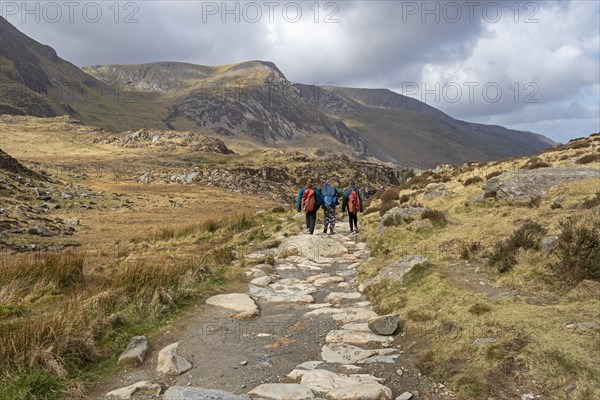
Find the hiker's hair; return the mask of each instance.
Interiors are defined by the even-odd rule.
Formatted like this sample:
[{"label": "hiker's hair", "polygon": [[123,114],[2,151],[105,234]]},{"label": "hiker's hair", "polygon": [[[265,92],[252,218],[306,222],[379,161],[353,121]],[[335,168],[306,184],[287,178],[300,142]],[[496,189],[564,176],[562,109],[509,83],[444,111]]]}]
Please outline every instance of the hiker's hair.
[{"label": "hiker's hair", "polygon": [[313,180],[312,178],[308,178],[307,181],[306,187],[307,186],[312,186],[313,184]]},{"label": "hiker's hair", "polygon": [[354,186],[355,184],[354,180],[350,180],[349,184],[350,186]]}]

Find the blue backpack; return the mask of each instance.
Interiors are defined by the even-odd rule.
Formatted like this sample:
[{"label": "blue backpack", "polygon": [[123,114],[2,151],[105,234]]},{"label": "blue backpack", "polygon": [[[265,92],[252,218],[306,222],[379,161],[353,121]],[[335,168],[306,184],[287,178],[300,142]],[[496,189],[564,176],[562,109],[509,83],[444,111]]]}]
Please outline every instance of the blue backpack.
[{"label": "blue backpack", "polygon": [[321,193],[323,196],[324,205],[329,208],[336,205],[337,203],[337,194],[334,187],[328,184],[325,184],[321,189]]}]

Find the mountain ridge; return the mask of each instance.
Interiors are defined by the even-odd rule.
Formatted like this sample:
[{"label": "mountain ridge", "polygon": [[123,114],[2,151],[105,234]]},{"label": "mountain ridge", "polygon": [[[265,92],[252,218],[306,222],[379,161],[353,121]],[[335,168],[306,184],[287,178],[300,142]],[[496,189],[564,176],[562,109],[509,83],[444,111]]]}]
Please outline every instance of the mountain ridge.
[{"label": "mountain ridge", "polygon": [[[197,130],[203,133],[255,146],[349,153],[361,158],[375,156],[381,160],[401,164],[425,163],[429,164],[458,163],[473,160],[489,161],[493,159],[532,154],[552,145],[552,141],[538,134],[460,121],[427,104],[386,89],[328,88],[292,83],[272,61],[253,60],[218,66],[209,66],[173,61],[123,65],[98,65],[80,68],[60,58],[53,49],[26,36],[3,18],[0,23],[1,35],[10,39],[0,50],[0,82],[4,88],[0,109],[3,113],[42,116],[68,115],[88,124],[114,131],[134,130],[145,128],[180,130]],[[49,92],[55,89],[73,91],[73,98],[53,98]],[[90,93],[101,92],[102,96],[90,99]]]}]

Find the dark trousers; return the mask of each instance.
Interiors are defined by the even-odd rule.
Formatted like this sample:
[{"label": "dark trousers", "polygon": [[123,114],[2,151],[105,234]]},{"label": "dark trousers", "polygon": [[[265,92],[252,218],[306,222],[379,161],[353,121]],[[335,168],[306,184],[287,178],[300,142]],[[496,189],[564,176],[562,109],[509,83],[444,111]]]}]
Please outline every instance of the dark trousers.
[{"label": "dark trousers", "polygon": [[355,230],[358,231],[357,213],[348,212],[349,219],[350,229],[351,232]]},{"label": "dark trousers", "polygon": [[313,234],[315,228],[317,212],[317,209],[314,210],[309,212],[306,212],[306,222],[307,230],[308,228],[310,234]]}]

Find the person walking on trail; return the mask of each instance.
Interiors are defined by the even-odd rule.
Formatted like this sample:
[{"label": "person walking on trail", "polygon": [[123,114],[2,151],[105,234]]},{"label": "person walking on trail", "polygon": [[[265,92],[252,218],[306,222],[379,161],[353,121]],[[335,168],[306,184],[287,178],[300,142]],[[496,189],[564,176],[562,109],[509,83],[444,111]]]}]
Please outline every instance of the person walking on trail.
[{"label": "person walking on trail", "polygon": [[321,194],[323,198],[324,220],[324,224],[323,233],[326,234],[329,226],[329,233],[333,236],[336,222],[336,208],[339,203],[338,197],[338,193],[335,188],[327,181],[321,189]]},{"label": "person walking on trail", "polygon": [[322,199],[321,192],[318,188],[314,186],[312,179],[308,179],[306,186],[300,189],[298,194],[296,207],[298,212],[304,211],[306,215],[306,233],[313,235],[315,226],[317,212],[322,203]]},{"label": "person walking on trail", "polygon": [[357,216],[358,212],[363,212],[363,200],[362,195],[357,187],[355,186],[352,180],[348,189],[344,193],[342,208],[342,212],[348,211],[350,229],[350,233],[354,234],[358,233],[358,221]]}]

